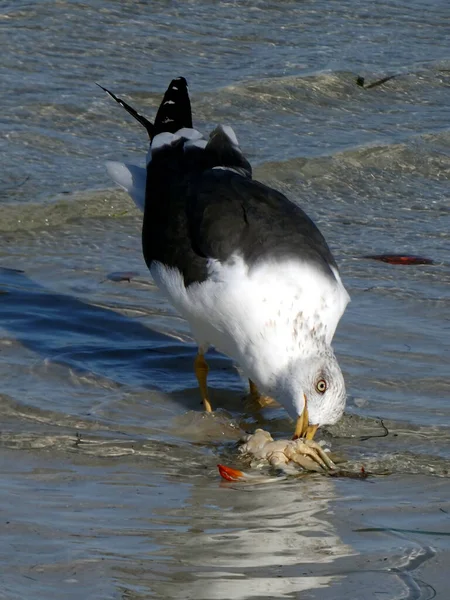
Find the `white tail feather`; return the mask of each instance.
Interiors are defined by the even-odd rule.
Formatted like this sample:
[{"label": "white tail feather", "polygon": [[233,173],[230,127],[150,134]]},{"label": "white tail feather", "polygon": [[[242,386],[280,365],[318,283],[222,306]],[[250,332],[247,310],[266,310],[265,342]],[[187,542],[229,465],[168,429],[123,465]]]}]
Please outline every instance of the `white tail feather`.
[{"label": "white tail feather", "polygon": [[127,191],[139,209],[144,211],[145,203],[146,177],[146,169],[134,165],[121,163],[119,162],[107,161],[106,166],[108,173],[115,183]]}]

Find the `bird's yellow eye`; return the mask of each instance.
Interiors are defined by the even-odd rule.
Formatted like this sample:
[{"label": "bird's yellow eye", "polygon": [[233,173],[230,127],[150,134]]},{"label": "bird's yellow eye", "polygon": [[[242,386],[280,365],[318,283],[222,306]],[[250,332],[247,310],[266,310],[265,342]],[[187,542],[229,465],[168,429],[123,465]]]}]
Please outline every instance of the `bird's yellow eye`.
[{"label": "bird's yellow eye", "polygon": [[323,394],[326,391],[327,387],[326,381],[324,379],[320,379],[317,383],[316,385],[316,389],[319,393]]}]

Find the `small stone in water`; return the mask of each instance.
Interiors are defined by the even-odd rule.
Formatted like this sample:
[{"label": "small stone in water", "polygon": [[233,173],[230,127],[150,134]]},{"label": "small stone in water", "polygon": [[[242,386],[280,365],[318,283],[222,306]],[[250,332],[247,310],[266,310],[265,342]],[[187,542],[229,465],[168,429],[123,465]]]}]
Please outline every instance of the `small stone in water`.
[{"label": "small stone in water", "polygon": [[356,405],[359,409],[368,405],[368,400],[364,398],[355,398],[354,401],[355,407]]},{"label": "small stone in water", "polygon": [[133,278],[139,275],[139,273],[135,272],[114,272],[107,275],[107,279],[116,282],[126,281],[130,282],[132,278]]}]

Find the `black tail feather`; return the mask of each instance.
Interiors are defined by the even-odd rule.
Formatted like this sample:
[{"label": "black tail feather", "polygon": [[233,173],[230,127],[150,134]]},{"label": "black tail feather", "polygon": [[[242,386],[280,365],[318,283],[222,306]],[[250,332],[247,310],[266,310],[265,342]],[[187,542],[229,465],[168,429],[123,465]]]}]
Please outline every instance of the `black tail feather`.
[{"label": "black tail feather", "polygon": [[180,128],[192,128],[192,117],[190,100],[188,91],[187,80],[183,77],[179,77],[171,81],[156,115],[154,126],[154,135],[164,132],[176,133]]},{"label": "black tail feather", "polygon": [[110,96],[120,105],[132,116],[140,123],[144,126],[148,133],[148,134],[151,141],[156,134],[155,131],[155,126],[145,117],[139,113],[131,106],[104,87],[97,83],[98,86],[102,89]]}]

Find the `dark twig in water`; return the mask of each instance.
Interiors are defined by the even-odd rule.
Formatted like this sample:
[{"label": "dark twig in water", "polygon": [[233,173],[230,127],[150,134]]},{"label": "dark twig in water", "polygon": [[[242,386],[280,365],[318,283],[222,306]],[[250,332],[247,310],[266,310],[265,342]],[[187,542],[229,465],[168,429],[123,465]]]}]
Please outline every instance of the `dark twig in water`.
[{"label": "dark twig in water", "polygon": [[360,437],[360,441],[365,441],[372,438],[378,438],[385,437],[389,435],[389,431],[387,427],[385,425],[383,421],[383,419],[379,418],[380,423],[384,431],[382,434],[374,435],[372,435]]},{"label": "dark twig in water", "polygon": [[26,183],[30,178],[30,177],[28,174],[21,182],[17,183],[15,187],[17,188],[20,187]]},{"label": "dark twig in water", "polygon": [[415,579],[415,582],[420,585],[429,590],[431,590],[430,591],[432,595],[428,596],[428,600],[432,600],[437,597],[437,592],[435,588],[430,584],[420,579]]},{"label": "dark twig in water", "polygon": [[392,76],[387,76],[381,79],[371,83],[367,85],[365,85],[365,81],[364,77],[360,76],[357,77],[356,81],[357,85],[364,88],[365,89],[370,89],[379,86],[396,77],[398,77],[398,75],[390,75]]}]

